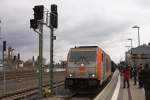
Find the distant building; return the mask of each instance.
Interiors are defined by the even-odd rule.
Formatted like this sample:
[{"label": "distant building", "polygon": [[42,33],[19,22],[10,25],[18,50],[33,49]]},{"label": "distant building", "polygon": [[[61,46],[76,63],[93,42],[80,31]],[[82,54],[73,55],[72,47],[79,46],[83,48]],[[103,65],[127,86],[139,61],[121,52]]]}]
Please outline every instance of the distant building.
[{"label": "distant building", "polygon": [[144,44],[139,46],[135,48],[133,48],[129,50],[125,53],[125,57],[126,55],[125,59],[127,63],[133,66],[133,65],[137,66],[141,64],[145,65],[146,63],[149,64],[150,67],[150,42],[148,45]]}]

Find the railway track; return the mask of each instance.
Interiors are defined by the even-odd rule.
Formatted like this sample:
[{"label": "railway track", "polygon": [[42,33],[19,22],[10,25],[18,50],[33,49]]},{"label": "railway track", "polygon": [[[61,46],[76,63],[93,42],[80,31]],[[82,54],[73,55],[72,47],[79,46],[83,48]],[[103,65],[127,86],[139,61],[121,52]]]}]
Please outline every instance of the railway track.
[{"label": "railway track", "polygon": [[[82,93],[70,93],[63,95],[56,96],[57,99],[58,97],[58,100],[93,100],[98,94],[99,93],[107,86],[110,81],[111,80],[109,80],[105,82],[101,87],[98,92],[92,93],[84,92],[86,93],[82,92],[84,93],[80,92]],[[93,91],[92,89],[91,91]]]},{"label": "railway track", "polygon": [[70,93],[72,94],[61,96],[59,96],[55,97],[61,100],[91,100],[97,95],[95,94],[82,94],[74,93]]},{"label": "railway track", "polygon": [[[0,100],[17,100],[24,99],[30,97],[34,95],[37,95],[38,93],[38,87],[33,87],[35,88],[29,88],[18,90],[14,92],[10,93],[6,93],[6,94],[0,96]],[[54,84],[53,87],[54,88],[64,85],[64,80],[62,81],[52,83]],[[42,87],[44,88],[48,87],[48,84],[47,84]]]},{"label": "railway track", "polygon": [[[23,70],[23,72],[19,71],[16,71],[12,72],[6,72],[5,77],[6,80],[9,80],[14,79],[27,77],[36,76],[37,74],[37,73],[32,71],[28,71],[24,72]],[[2,71],[0,74],[0,80],[3,80],[4,77]],[[44,73],[44,75],[48,75],[48,73]]]},{"label": "railway track", "polygon": [[77,94],[75,93],[72,93],[68,94],[56,96],[57,99],[62,100],[69,100]]},{"label": "railway track", "polygon": [[93,100],[93,98],[97,95],[95,94],[76,94],[72,96],[69,100]]}]

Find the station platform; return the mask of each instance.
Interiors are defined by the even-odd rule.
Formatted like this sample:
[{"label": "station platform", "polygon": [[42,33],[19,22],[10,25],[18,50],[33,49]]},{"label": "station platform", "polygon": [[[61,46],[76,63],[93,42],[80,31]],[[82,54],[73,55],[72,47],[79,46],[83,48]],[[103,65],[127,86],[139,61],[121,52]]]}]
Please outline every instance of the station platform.
[{"label": "station platform", "polygon": [[130,88],[123,88],[123,80],[121,76],[121,83],[118,97],[118,100],[145,100],[145,93],[144,88],[138,88],[138,83],[137,85],[133,85],[134,83],[132,79],[130,79]]},{"label": "station platform", "polygon": [[130,87],[128,88],[123,88],[123,77],[121,76],[120,75],[118,70],[116,70],[112,77],[111,81],[109,83],[96,97],[96,98],[93,99],[96,100],[145,100],[145,92],[143,88],[138,88],[138,85],[132,85],[134,84],[132,79],[130,79]]}]

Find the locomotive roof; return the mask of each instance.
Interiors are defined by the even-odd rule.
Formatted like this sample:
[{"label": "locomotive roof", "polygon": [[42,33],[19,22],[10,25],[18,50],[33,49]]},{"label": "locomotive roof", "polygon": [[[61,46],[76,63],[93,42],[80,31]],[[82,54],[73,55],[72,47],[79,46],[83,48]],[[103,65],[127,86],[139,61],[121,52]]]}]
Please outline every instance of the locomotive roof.
[{"label": "locomotive roof", "polygon": [[98,46],[82,46],[76,47],[76,46],[73,48],[98,48]]},{"label": "locomotive roof", "polygon": [[110,56],[106,53],[105,53],[105,51],[101,49],[100,47],[96,46],[76,46],[73,48],[70,49],[74,51],[75,49],[75,51],[78,50],[82,50],[86,51],[84,50],[88,51],[91,50],[89,51],[93,50],[91,51],[95,50],[94,51],[98,48],[99,48],[102,50],[103,54],[104,52],[106,56],[107,55],[109,58]]},{"label": "locomotive roof", "polygon": [[85,51],[90,51],[88,50],[92,51],[91,50],[93,51],[94,50],[95,52],[98,47],[99,46],[77,46],[79,47],[75,46],[74,48],[71,48],[71,52],[72,50],[75,51],[73,50],[77,51],[75,50],[79,51],[77,50],[82,51],[82,50]]}]

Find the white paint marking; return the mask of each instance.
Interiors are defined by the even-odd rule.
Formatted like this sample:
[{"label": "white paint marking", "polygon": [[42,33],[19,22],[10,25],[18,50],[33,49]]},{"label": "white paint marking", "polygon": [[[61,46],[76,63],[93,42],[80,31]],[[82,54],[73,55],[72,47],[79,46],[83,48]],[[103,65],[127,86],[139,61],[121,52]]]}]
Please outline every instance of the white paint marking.
[{"label": "white paint marking", "polygon": [[117,100],[119,94],[120,86],[120,74],[118,77],[118,81],[113,95],[111,99],[112,100]]}]

